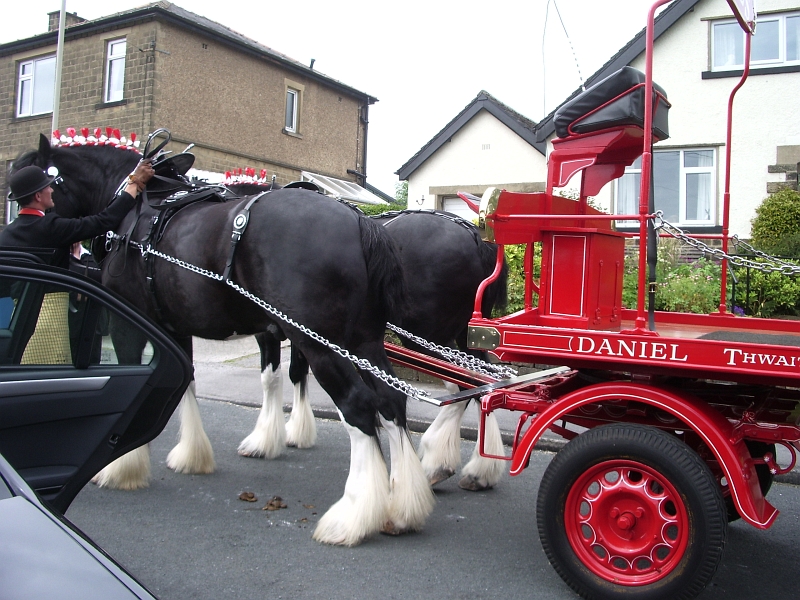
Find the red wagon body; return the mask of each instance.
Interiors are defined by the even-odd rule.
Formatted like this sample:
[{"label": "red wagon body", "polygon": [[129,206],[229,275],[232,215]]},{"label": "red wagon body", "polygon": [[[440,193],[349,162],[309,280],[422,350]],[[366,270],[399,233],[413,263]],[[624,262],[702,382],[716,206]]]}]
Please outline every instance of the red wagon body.
[{"label": "red wagon body", "polygon": [[[490,240],[502,245],[527,244],[525,309],[497,320],[480,317],[481,289],[470,325],[469,345],[489,352],[501,361],[561,367],[503,383],[450,368],[441,362],[390,346],[392,360],[473,389],[439,400],[444,403],[480,396],[483,425],[486,414],[502,409],[520,413],[510,461],[512,476],[522,473],[540,436],[548,429],[572,441],[555,457],[542,481],[537,509],[540,534],[548,558],[567,583],[585,597],[693,597],[708,583],[721,557],[727,521],[739,517],[759,528],[771,527],[778,512],[764,497],[774,475],[793,468],[800,438],[800,322],[738,317],[726,312],[724,275],[719,312],[709,315],[645,312],[647,223],[656,217],[648,206],[652,143],[667,136],[667,94],[651,82],[653,15],[661,0],[649,11],[647,73],[618,72],[559,109],[563,135],[555,140],[548,161],[547,192],[532,195],[488,189],[479,207]],[[637,215],[606,215],[589,206],[587,200],[642,155],[641,209]],[[614,220],[637,220],[640,225],[639,299],[636,311],[622,308],[625,236],[612,228]],[[575,201],[553,194],[579,172],[582,176],[580,200]],[[730,5],[748,33],[756,20],[751,6],[732,0]],[[722,246],[727,249],[730,193],[726,184]],[[789,464],[775,464],[776,444],[790,450]],[[532,276],[535,247],[541,252],[541,275],[537,283]]]}]

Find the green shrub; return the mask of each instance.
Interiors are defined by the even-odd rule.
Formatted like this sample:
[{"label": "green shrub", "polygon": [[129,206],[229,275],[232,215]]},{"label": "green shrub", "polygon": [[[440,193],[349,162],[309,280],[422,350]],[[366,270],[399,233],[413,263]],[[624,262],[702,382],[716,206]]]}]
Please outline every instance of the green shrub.
[{"label": "green shrub", "polygon": [[739,279],[737,291],[737,303],[746,304],[746,313],[754,316],[767,317],[782,315],[800,315],[800,281],[797,276],[792,277],[776,272],[768,273],[750,268],[749,295],[747,295],[746,288],[747,284],[745,271],[741,269],[736,272]]},{"label": "green shrub", "polygon": [[697,261],[684,263],[669,271],[662,280],[659,280],[656,295],[656,309],[668,311],[707,314],[718,310],[720,298],[720,286],[721,268],[719,264],[706,259],[701,259]]},{"label": "green shrub", "polygon": [[[525,274],[524,267],[525,245],[522,244],[518,245],[506,245],[504,249],[506,261],[508,266],[508,299],[506,313],[507,314],[524,309]],[[538,280],[541,270],[541,243],[535,243],[536,248],[534,262],[534,280]],[[534,292],[533,299],[533,304],[536,305],[538,298]]]},{"label": "green shrub", "polygon": [[[657,258],[655,310],[704,314],[719,310],[721,268],[718,263],[704,258],[689,261],[681,255],[681,245],[677,240],[663,239],[659,242]],[[627,308],[636,308],[637,300],[639,265],[638,253],[626,257],[623,284],[623,306]]]},{"label": "green shrub", "polygon": [[775,193],[765,198],[756,210],[756,215],[751,222],[752,228],[751,233],[753,245],[763,251],[774,255],[795,256],[800,255],[800,192],[786,189]]},{"label": "green shrub", "polygon": [[398,204],[386,204],[388,205],[379,204],[375,205],[359,204],[358,207],[364,214],[369,215],[378,215],[387,212],[391,211],[404,210],[406,207]]}]

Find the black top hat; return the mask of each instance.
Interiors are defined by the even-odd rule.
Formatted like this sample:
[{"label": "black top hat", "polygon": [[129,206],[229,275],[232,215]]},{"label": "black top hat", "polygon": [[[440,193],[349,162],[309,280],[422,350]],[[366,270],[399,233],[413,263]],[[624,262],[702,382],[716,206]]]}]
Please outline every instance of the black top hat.
[{"label": "black top hat", "polygon": [[48,176],[43,170],[36,166],[31,165],[23,168],[12,175],[9,180],[9,185],[11,192],[7,198],[18,201],[34,194],[48,187],[56,178]]}]

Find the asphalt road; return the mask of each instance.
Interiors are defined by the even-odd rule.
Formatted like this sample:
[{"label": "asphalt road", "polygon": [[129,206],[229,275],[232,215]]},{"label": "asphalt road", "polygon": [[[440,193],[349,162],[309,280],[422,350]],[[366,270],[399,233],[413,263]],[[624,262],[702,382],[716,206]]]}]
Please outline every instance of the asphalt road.
[{"label": "asphalt road", "polygon": [[[495,489],[477,494],[459,490],[454,477],[435,488],[438,502],[423,531],[397,538],[378,535],[355,548],[324,547],[310,538],[319,516],[341,496],[349,462],[349,442],[339,422],[318,419],[318,446],[308,450],[291,449],[274,461],[238,457],[236,447],[255,422],[258,410],[241,402],[259,402],[258,361],[242,347],[234,349],[237,342],[197,351],[197,389],[205,425],[215,449],[218,469],[212,476],[178,476],[164,466],[167,453],[177,439],[177,418],[152,445],[153,480],[149,489],[132,492],[109,491],[87,485],[66,515],[163,600],[238,598],[425,598],[452,599],[509,598],[566,599],[575,597],[549,565],[539,542],[534,518],[538,483],[553,454],[536,451],[526,472],[518,477],[505,477]],[[800,570],[794,553],[800,525],[800,486],[776,484],[768,498],[782,511],[774,528],[761,532],[739,521],[730,526],[725,557],[712,584],[701,594],[701,599],[752,600],[762,598],[787,599],[798,597],[796,585]],[[274,495],[281,496],[288,508],[274,511],[261,510]],[[241,492],[252,492],[258,499],[250,504],[239,499]],[[461,448],[465,462],[472,450],[473,443],[465,440]],[[214,397],[221,382],[229,399]]]}]

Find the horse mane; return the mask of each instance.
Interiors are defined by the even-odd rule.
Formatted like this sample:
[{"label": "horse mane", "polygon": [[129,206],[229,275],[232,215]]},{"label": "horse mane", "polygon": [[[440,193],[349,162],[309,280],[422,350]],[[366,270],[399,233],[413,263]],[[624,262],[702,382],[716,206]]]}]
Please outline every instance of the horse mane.
[{"label": "horse mane", "polygon": [[22,152],[13,163],[13,172],[25,166],[36,165],[45,170],[51,166],[55,166],[64,180],[55,187],[55,198],[56,210],[60,215],[68,217],[84,216],[101,212],[111,200],[119,184],[125,176],[133,170],[141,156],[138,152],[126,151],[111,145],[105,146],[95,145],[51,146],[50,141],[43,134],[40,138],[39,149]]}]

